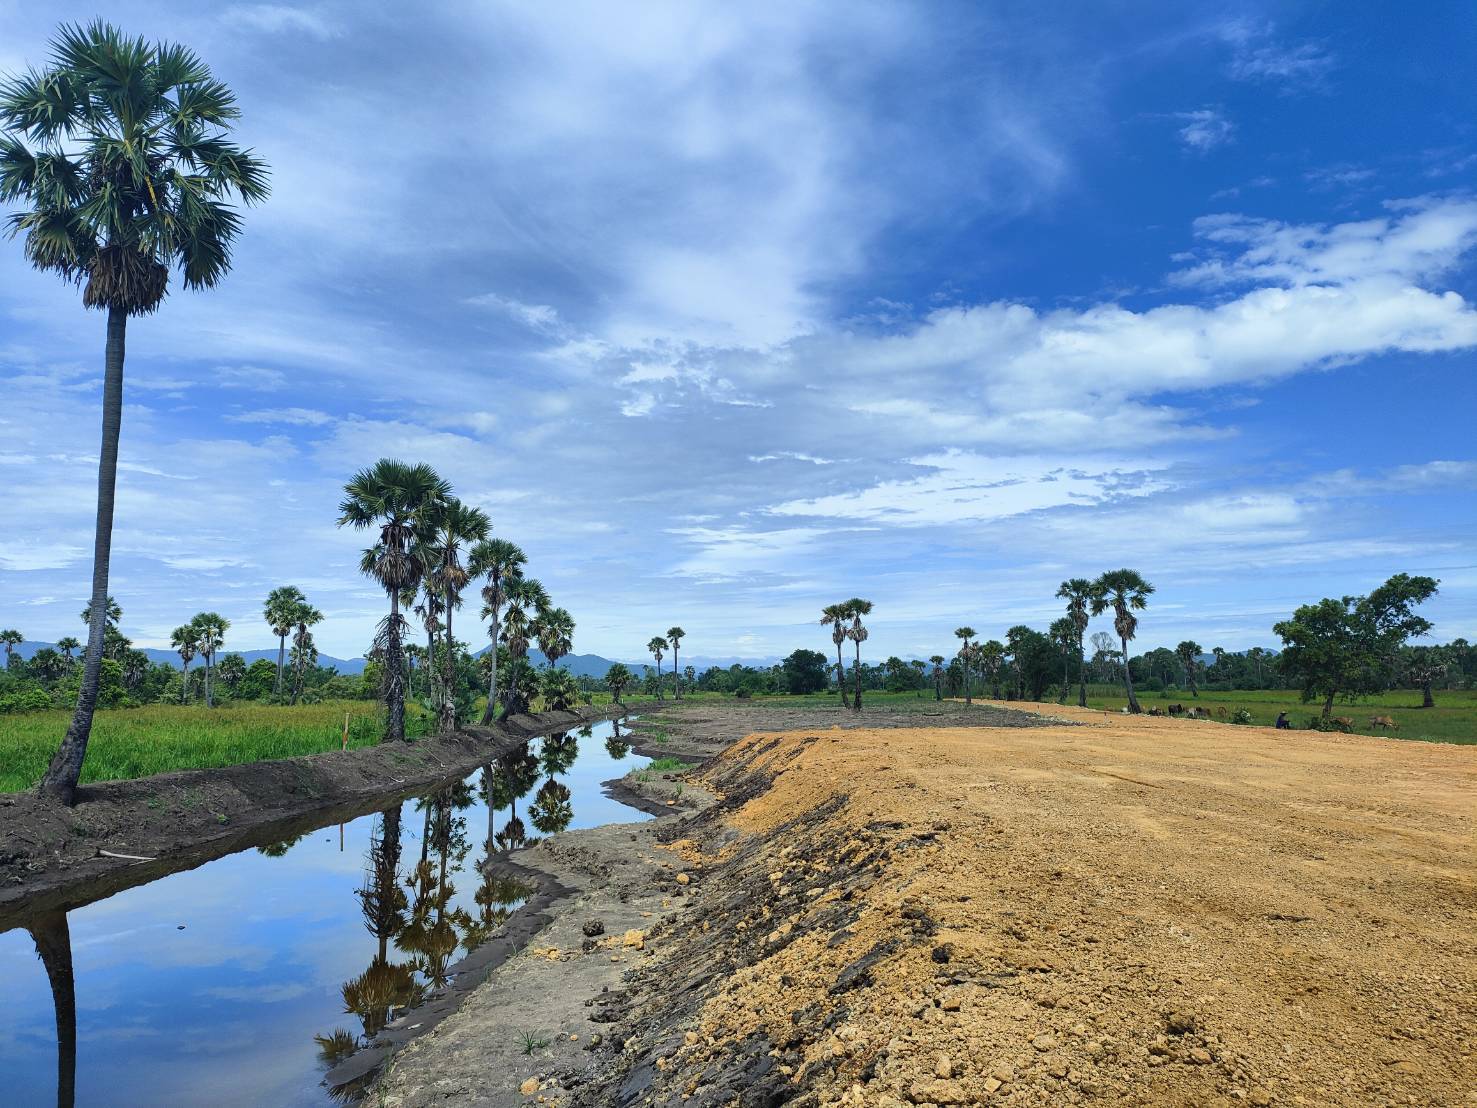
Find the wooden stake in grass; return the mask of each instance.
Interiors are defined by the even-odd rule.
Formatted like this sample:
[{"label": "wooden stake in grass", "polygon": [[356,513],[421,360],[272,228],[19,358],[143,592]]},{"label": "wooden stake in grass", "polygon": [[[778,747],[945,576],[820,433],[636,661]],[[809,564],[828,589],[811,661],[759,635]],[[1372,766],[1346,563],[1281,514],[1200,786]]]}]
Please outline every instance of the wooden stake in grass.
[{"label": "wooden stake in grass", "polygon": [[347,746],[349,727],[349,713],[346,712],[344,718],[341,749],[347,751]]}]

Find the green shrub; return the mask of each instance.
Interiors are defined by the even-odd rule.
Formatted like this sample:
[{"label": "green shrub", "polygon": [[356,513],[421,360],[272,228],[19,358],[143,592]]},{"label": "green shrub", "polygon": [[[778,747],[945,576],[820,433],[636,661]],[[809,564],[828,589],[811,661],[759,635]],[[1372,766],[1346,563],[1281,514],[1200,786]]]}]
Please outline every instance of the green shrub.
[{"label": "green shrub", "polygon": [[1243,708],[1239,708],[1231,715],[1231,722],[1234,724],[1248,725],[1253,723],[1253,717],[1249,710]]}]

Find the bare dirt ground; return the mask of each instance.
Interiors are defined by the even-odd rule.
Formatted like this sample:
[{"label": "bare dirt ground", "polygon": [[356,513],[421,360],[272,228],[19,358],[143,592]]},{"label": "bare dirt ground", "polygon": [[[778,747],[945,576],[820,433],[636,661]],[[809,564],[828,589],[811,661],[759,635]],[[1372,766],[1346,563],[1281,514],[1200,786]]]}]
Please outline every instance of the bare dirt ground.
[{"label": "bare dirt ground", "polygon": [[690,907],[648,930],[646,957],[603,1018],[602,1064],[582,1079],[549,1085],[530,1095],[566,1104],[1034,1104],[1477,1105],[1477,749],[1174,720],[1115,717],[1050,707],[1078,726],[798,730],[747,737],[696,775],[720,802],[668,831],[674,856],[702,877]]}]

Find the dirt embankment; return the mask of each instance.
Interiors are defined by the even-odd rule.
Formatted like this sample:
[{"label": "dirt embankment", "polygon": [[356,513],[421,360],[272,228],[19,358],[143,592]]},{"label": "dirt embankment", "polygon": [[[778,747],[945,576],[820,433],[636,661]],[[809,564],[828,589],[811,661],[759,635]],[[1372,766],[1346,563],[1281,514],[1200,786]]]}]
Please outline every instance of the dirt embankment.
[{"label": "dirt embankment", "polygon": [[1079,727],[798,731],[748,737],[699,775],[721,802],[668,834],[676,864],[700,876],[690,907],[645,931],[645,957],[618,996],[600,1005],[602,1066],[543,1085],[536,1095],[566,1105],[1121,1103],[1154,1104],[1456,1105],[1477,1103],[1477,749],[1175,721],[1114,718],[1053,708]]},{"label": "dirt embankment", "polygon": [[[584,709],[519,716],[492,728],[468,727],[452,735],[309,756],[86,785],[75,808],[65,809],[26,793],[0,796],[0,927],[16,925],[30,912],[79,904],[255,844],[283,839],[341,817],[346,819],[433,787],[450,777],[465,774],[533,736],[576,728],[591,721],[619,716],[624,710]],[[102,851],[147,859],[142,862],[105,856]]]}]

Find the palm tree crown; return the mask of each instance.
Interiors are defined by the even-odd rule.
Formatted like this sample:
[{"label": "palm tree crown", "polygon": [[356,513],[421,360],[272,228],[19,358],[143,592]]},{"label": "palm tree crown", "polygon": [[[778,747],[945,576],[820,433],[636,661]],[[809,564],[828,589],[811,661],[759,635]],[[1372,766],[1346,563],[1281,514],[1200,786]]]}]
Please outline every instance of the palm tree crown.
[{"label": "palm tree crown", "polygon": [[267,198],[267,168],[254,154],[227,141],[227,128],[240,116],[232,93],[189,48],[174,44],[148,44],[98,20],[87,26],[63,26],[53,44],[52,67],[11,77],[0,89],[0,124],[9,133],[0,140],[0,202],[27,205],[8,218],[12,235],[24,235],[25,253],[33,265],[83,285],[83,304],[137,315],[155,311],[166,295],[170,270],[178,266],[187,289],[215,286],[229,269],[231,247],[241,225],[232,198],[251,204]]}]

